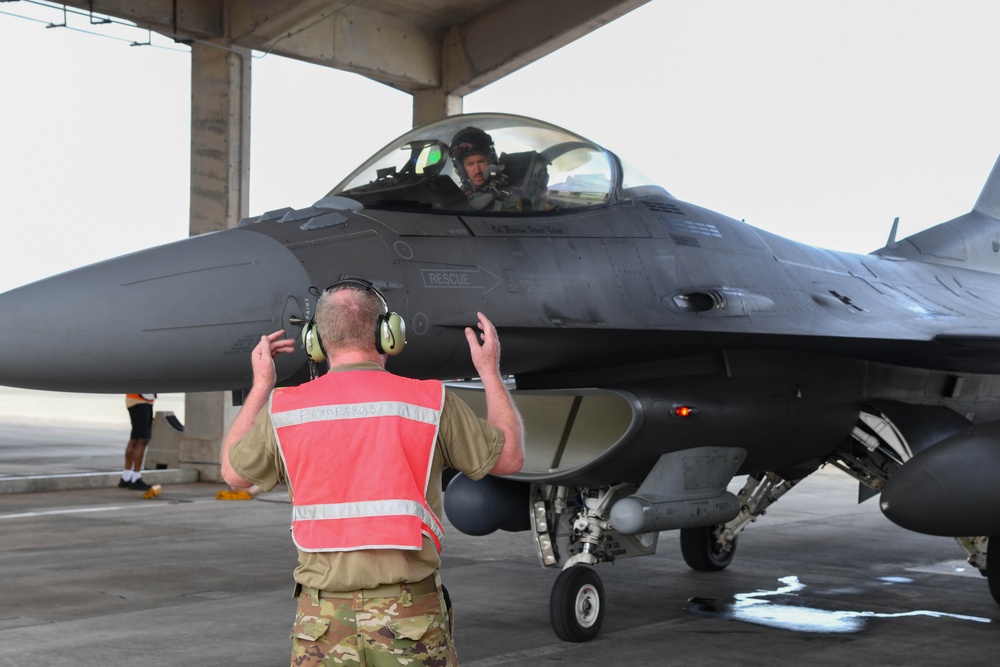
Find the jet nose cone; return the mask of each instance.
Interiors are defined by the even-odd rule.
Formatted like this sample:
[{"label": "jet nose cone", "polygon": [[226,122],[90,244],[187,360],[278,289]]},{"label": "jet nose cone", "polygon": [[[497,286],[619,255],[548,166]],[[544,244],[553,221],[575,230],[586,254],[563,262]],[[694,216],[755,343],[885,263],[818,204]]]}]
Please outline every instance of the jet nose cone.
[{"label": "jet nose cone", "polygon": [[[298,259],[280,243],[257,232],[236,229],[199,236],[106,261],[39,281],[0,295],[0,384],[50,390],[98,392],[156,391],[206,391],[248,387],[252,378],[249,354],[262,335],[283,328],[290,337],[299,333],[288,320],[306,312],[299,300],[308,295],[309,278]],[[288,376],[305,361],[303,353],[276,358],[279,379]]]}]

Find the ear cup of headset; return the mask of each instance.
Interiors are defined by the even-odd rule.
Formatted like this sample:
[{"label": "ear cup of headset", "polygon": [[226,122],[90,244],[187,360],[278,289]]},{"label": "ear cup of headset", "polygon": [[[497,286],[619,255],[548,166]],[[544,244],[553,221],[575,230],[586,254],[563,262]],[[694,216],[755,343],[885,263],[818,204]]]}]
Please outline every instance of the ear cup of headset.
[{"label": "ear cup of headset", "polygon": [[390,312],[379,317],[376,330],[376,348],[379,353],[394,356],[400,354],[405,346],[405,323],[402,317],[395,312]]},{"label": "ear cup of headset", "polygon": [[318,328],[315,321],[311,321],[308,325],[303,328],[301,337],[304,350],[309,358],[317,363],[321,363],[325,361],[326,357],[320,338]]}]

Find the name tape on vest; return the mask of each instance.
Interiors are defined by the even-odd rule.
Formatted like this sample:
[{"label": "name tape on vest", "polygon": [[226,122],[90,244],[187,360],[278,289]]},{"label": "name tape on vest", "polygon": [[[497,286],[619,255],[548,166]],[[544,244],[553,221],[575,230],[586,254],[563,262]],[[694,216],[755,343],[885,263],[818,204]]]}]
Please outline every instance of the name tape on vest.
[{"label": "name tape on vest", "polygon": [[437,425],[441,411],[405,403],[392,401],[317,406],[296,410],[291,410],[272,414],[272,420],[275,428],[279,428],[321,421],[356,419],[394,416],[423,423]]}]

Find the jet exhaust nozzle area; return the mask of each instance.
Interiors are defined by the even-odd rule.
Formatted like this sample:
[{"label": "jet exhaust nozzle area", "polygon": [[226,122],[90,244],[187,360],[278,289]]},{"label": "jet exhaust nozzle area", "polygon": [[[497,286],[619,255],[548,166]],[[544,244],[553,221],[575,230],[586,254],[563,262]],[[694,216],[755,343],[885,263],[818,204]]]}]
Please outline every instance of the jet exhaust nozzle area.
[{"label": "jet exhaust nozzle area", "polygon": [[880,506],[884,515],[899,526],[923,534],[952,537],[983,536],[1000,534],[1000,447],[1000,423],[989,423],[976,426],[949,437],[919,453],[893,474],[886,483],[881,495]]},{"label": "jet exhaust nozzle area", "polygon": [[[300,296],[308,294],[309,278],[298,259],[280,243],[257,232],[235,229],[197,236],[80,268],[0,294],[0,384],[45,390],[105,393],[130,392],[209,391],[248,387],[252,376],[249,353],[263,335],[288,326],[290,317],[304,317]],[[279,379],[292,374],[305,360],[298,352],[275,359]],[[298,335],[297,328],[285,334]]]}]

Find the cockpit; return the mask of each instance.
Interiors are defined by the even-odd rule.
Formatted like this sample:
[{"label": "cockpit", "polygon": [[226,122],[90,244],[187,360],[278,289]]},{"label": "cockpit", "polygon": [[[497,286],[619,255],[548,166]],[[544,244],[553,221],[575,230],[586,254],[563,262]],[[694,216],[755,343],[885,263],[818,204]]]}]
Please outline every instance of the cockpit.
[{"label": "cockpit", "polygon": [[373,209],[460,211],[464,212],[542,214],[554,211],[606,205],[625,198],[656,195],[669,197],[668,193],[604,148],[559,127],[525,117],[502,114],[470,114],[452,117],[413,129],[382,149],[332,190],[327,196],[345,196]]}]

